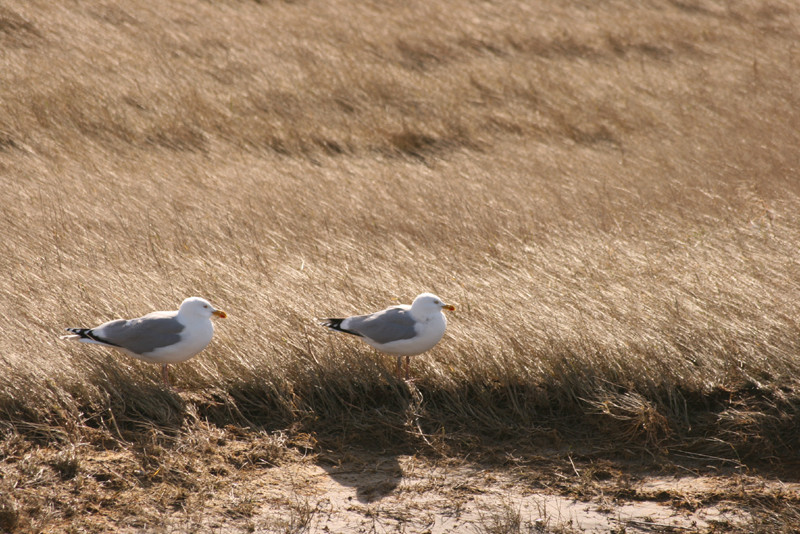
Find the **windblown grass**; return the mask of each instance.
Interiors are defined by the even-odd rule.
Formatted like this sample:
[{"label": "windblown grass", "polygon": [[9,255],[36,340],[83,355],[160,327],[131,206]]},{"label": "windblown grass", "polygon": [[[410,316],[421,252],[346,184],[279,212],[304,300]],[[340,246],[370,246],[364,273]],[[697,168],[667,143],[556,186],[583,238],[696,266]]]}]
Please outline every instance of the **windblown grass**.
[{"label": "windblown grass", "polygon": [[[744,461],[792,458],[800,446],[798,299],[800,223],[800,111],[796,97],[799,8],[791,2],[474,3],[452,0],[434,3],[182,2],[7,3],[0,10],[0,114],[1,256],[0,423],[7,434],[44,443],[144,440],[153,433],[174,437],[202,421],[334,440],[429,445],[446,454],[488,440],[521,438],[556,446],[564,438],[603,447],[641,447],[657,453],[676,449]],[[98,348],[61,343],[62,329],[174,307],[188,295],[204,296],[230,314],[207,351],[172,372],[183,396],[160,389],[157,368]],[[411,299],[420,291],[433,291],[458,305],[442,344],[412,363],[418,382],[410,388],[392,379],[390,362],[359,344],[318,328],[315,317],[368,311]],[[69,458],[56,464],[69,476]]]}]

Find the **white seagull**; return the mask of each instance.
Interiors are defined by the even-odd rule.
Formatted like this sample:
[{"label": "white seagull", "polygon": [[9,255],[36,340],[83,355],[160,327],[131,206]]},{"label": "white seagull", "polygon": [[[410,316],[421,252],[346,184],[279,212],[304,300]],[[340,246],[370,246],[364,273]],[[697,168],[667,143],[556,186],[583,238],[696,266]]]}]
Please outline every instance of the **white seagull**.
[{"label": "white seagull", "polygon": [[184,300],[178,311],[156,311],[141,317],[129,320],[121,319],[110,321],[93,328],[66,328],[71,334],[60,338],[112,347],[141,360],[162,364],[162,378],[165,385],[171,389],[167,366],[171,363],[178,363],[188,360],[204,349],[210,343],[215,329],[210,317],[226,318],[227,314],[223,311],[215,309],[207,300],[199,297],[191,297]]},{"label": "white seagull", "polygon": [[344,318],[329,318],[321,320],[321,324],[333,330],[361,337],[366,343],[383,352],[397,355],[396,375],[400,378],[401,359],[405,355],[405,379],[409,380],[409,368],[410,356],[420,354],[434,347],[444,335],[447,322],[443,310],[455,310],[454,306],[443,302],[438,296],[430,293],[422,293],[416,297],[411,305],[403,305],[393,306],[375,313]]}]

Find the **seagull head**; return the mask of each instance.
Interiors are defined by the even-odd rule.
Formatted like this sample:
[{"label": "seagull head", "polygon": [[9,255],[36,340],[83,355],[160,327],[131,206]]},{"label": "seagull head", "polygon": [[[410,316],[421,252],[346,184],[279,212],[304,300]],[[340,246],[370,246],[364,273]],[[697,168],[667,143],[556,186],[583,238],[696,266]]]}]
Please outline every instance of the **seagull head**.
[{"label": "seagull head", "polygon": [[415,298],[410,309],[414,315],[423,316],[429,316],[442,311],[443,310],[448,310],[452,311],[456,309],[453,305],[447,304],[439,297],[431,293],[422,293]]},{"label": "seagull head", "polygon": [[198,297],[190,297],[183,301],[179,309],[179,313],[182,315],[188,315],[205,318],[209,318],[213,316],[226,319],[227,315],[224,311],[216,309],[205,299]]}]

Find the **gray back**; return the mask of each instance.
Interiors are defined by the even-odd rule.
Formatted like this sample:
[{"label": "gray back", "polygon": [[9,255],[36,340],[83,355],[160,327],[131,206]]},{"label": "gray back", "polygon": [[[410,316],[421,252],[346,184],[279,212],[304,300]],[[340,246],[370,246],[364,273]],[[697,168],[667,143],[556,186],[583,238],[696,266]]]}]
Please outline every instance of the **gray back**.
[{"label": "gray back", "polygon": [[159,348],[177,343],[181,340],[180,333],[185,327],[174,317],[155,317],[145,316],[140,318],[128,320],[121,319],[107,323],[93,331],[107,341],[137,354],[143,354],[151,352]]},{"label": "gray back", "polygon": [[408,310],[398,307],[394,307],[368,315],[349,317],[347,329],[358,333],[379,343],[385,344],[394,341],[413,338],[416,334],[415,328],[415,322]]}]

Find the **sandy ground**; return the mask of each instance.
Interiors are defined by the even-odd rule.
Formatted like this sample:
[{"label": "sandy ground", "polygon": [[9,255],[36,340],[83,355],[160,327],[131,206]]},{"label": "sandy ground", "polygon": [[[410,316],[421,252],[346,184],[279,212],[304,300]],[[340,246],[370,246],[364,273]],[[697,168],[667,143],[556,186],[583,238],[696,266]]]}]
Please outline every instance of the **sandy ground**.
[{"label": "sandy ground", "polygon": [[82,442],[60,448],[36,445],[17,438],[0,443],[0,531],[64,533],[279,533],[323,532],[404,533],[465,533],[690,532],[710,533],[791,532],[800,506],[800,482],[795,465],[786,463],[756,467],[708,457],[701,458],[669,452],[657,457],[609,455],[572,450],[516,449],[510,444],[497,444],[461,454],[424,453],[414,448],[381,451],[318,441],[306,434],[265,433],[198,425],[203,427],[171,444],[162,440],[134,442]]},{"label": "sandy ground", "polygon": [[[745,529],[751,516],[736,497],[751,491],[800,495],[800,485],[741,475],[733,476],[627,476],[613,469],[596,469],[588,476],[570,462],[543,477],[532,468],[484,468],[462,462],[428,460],[409,456],[375,456],[341,463],[321,456],[266,469],[245,469],[227,491],[214,493],[199,510],[178,510],[163,517],[163,532],[192,532],[200,528],[209,532],[405,532],[409,533],[526,532],[722,532]],[[139,532],[145,525],[122,522],[120,532]]]}]

